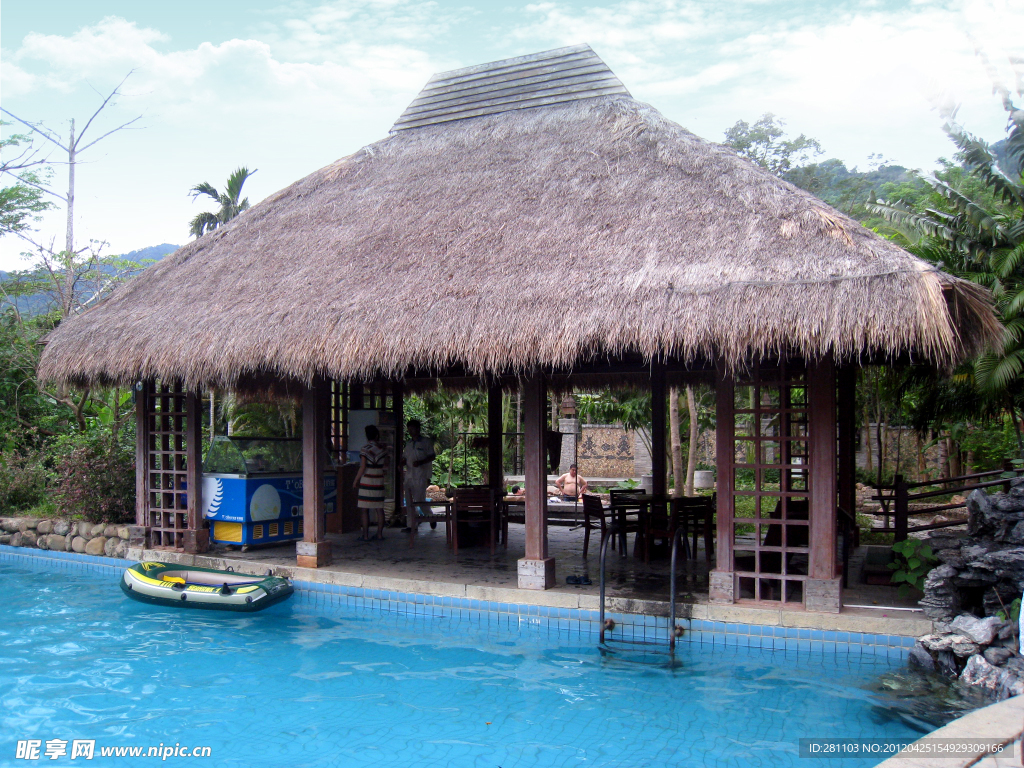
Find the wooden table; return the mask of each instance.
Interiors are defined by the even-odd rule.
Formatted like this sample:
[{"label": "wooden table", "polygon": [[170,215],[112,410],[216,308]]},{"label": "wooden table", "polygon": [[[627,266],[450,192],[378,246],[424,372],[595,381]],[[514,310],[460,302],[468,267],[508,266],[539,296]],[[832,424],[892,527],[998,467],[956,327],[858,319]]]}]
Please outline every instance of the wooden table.
[{"label": "wooden table", "polygon": [[620,555],[625,556],[627,552],[627,543],[625,530],[628,520],[628,515],[636,513],[638,526],[634,546],[634,557],[644,551],[644,541],[649,523],[649,515],[651,506],[657,503],[666,503],[666,497],[661,494],[639,493],[631,493],[626,496],[611,500],[609,507],[620,528],[619,549]]}]

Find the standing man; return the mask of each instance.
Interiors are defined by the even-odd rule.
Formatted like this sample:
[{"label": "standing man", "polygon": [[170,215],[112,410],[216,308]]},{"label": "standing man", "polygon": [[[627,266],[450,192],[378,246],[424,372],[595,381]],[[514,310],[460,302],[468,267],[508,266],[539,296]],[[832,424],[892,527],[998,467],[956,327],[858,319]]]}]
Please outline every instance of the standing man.
[{"label": "standing man", "polygon": [[582,477],[578,475],[578,469],[576,464],[571,464],[568,473],[564,474],[556,480],[556,485],[561,493],[564,501],[577,501],[587,489],[587,481]]},{"label": "standing man", "polygon": [[417,508],[430,515],[430,505],[426,502],[426,489],[430,482],[435,453],[433,440],[421,434],[421,422],[414,419],[408,422],[407,427],[410,440],[406,443],[403,453],[405,472],[404,487],[407,506],[407,526],[402,532],[414,532],[418,527]]}]

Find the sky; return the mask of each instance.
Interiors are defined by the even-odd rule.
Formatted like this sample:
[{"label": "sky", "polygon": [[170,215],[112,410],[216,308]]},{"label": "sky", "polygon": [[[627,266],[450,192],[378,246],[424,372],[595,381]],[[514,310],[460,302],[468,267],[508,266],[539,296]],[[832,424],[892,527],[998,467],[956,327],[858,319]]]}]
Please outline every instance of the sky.
[{"label": "sky", "polygon": [[[1006,117],[992,91],[992,76],[976,52],[980,47],[1000,78],[1013,85],[1008,56],[1024,56],[1024,4],[1018,0],[626,0],[602,2],[455,2],[432,0],[4,0],[0,8],[0,106],[30,123],[39,123],[65,138],[71,117],[79,131],[107,95],[127,76],[118,95],[87,130],[86,141],[139,117],[128,129],[107,136],[83,153],[76,170],[75,247],[103,242],[105,253],[121,253],[161,243],[185,244],[191,218],[214,205],[191,199],[190,188],[206,180],[219,189],[236,167],[258,169],[244,189],[253,204],[317,169],[382,138],[433,73],[569,45],[590,43],[634,96],[700,136],[718,142],[737,120],[752,122],[767,111],[783,119],[789,132],[819,139],[828,157],[865,170],[879,159],[928,172],[953,152],[935,107],[940,103],[960,103],[959,120],[968,130],[992,142],[1004,136]],[[25,269],[33,263],[20,254],[32,247],[17,237],[0,238],[0,269]],[[63,247],[64,208],[46,215],[31,237]],[[62,192],[67,189],[67,166],[55,165],[51,184]],[[56,162],[63,154],[37,139],[36,146]],[[5,136],[27,130],[13,125],[2,128]]]}]

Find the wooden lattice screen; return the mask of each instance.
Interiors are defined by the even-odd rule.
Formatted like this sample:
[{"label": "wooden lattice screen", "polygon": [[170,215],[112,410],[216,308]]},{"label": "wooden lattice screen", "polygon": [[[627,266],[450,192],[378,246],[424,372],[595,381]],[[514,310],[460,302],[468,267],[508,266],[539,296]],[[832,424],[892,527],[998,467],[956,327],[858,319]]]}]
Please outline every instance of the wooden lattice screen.
[{"label": "wooden lattice screen", "polygon": [[201,467],[201,416],[198,396],[188,393],[178,384],[166,384],[149,381],[141,383],[141,390],[137,389],[138,442],[137,459],[146,469],[140,476],[141,499],[137,499],[137,523],[149,528],[150,546],[155,549],[185,550],[195,537],[187,535],[201,526],[197,501],[200,487]]},{"label": "wooden lattice screen", "polygon": [[733,462],[730,494],[732,511],[732,567],[735,577],[735,598],[794,603],[803,601],[808,573],[810,534],[809,506],[810,496],[810,455],[808,437],[808,387],[806,367],[800,362],[758,363],[736,379],[733,392]]}]

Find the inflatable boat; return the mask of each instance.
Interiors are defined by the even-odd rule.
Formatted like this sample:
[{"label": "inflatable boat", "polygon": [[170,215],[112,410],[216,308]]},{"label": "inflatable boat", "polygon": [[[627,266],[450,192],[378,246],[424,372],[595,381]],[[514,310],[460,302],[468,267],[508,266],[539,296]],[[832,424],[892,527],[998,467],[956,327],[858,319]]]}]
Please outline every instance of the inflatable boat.
[{"label": "inflatable boat", "polygon": [[256,576],[212,569],[182,566],[157,562],[140,562],[126,569],[120,582],[121,589],[130,598],[146,603],[177,607],[249,612],[262,610],[289,597],[294,590],[288,579],[272,576]]}]

